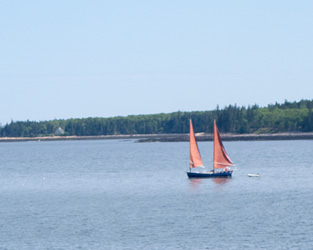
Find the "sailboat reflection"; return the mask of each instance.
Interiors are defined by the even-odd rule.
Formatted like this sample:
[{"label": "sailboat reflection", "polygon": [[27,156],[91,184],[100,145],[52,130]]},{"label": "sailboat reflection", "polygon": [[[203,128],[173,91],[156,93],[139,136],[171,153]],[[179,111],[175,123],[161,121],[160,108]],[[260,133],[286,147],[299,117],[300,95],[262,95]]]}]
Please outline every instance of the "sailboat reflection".
[{"label": "sailboat reflection", "polygon": [[213,180],[215,183],[220,185],[221,184],[225,184],[231,180],[230,178],[214,178]]},{"label": "sailboat reflection", "polygon": [[[203,180],[204,182],[204,183],[209,180],[204,181],[203,178],[191,178],[193,179],[189,179],[190,183],[190,186],[192,189],[197,188],[202,184],[203,184]],[[216,184],[219,186],[223,186],[224,185],[230,181],[231,181],[231,178],[212,178],[211,180]]]}]

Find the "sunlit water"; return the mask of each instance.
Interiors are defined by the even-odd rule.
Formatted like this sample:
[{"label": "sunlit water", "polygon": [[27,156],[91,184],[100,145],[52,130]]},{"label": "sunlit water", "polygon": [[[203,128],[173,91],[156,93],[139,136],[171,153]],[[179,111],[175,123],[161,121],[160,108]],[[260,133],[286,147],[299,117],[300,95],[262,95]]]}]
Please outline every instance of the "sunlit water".
[{"label": "sunlit water", "polygon": [[[313,249],[313,141],[224,142],[226,150],[238,167],[231,179],[213,179],[189,180],[185,172],[188,168],[189,158],[189,143],[136,143],[132,141],[98,141],[27,142],[7,143],[0,143],[0,249],[16,250],[33,249],[192,249]],[[208,169],[212,169],[212,142],[200,142],[199,145],[203,160]],[[248,177],[247,173],[259,173],[261,178]]]}]

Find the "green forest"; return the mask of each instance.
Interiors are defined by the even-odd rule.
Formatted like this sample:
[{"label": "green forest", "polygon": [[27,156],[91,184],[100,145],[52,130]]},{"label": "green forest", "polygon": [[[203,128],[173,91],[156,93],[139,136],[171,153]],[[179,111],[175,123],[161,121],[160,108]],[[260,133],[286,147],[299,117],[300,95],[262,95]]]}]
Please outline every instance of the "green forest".
[{"label": "green forest", "polygon": [[266,107],[260,107],[256,105],[245,107],[239,107],[236,105],[230,105],[221,109],[217,106],[215,110],[210,111],[178,112],[147,115],[134,115],[123,117],[101,118],[87,118],[44,121],[15,121],[0,127],[0,137],[32,137],[53,135],[60,126],[65,131],[64,136],[86,136],[109,135],[148,134],[189,133],[189,119],[192,119],[195,132],[201,132],[212,133],[213,129],[213,122],[215,118],[220,132],[241,134],[250,133],[258,133],[303,132],[313,132],[313,100],[302,100],[298,102],[290,102],[286,101],[282,104],[271,104]]}]

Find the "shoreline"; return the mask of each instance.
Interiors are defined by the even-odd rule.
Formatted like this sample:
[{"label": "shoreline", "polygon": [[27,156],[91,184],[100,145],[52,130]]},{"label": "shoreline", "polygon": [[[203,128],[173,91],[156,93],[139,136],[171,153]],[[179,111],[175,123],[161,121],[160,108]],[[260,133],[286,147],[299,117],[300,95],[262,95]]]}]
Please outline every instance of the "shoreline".
[{"label": "shoreline", "polygon": [[[189,141],[189,134],[145,134],[141,135],[112,135],[90,136],[54,136],[32,137],[0,137],[0,142],[17,142],[40,141],[58,141],[81,140],[114,140],[119,139],[126,140],[130,139],[140,143],[155,142],[184,142]],[[222,141],[254,141],[277,140],[313,140],[313,133],[279,133],[275,134],[221,134]],[[204,133],[196,133],[197,141],[213,141],[213,135]]]}]

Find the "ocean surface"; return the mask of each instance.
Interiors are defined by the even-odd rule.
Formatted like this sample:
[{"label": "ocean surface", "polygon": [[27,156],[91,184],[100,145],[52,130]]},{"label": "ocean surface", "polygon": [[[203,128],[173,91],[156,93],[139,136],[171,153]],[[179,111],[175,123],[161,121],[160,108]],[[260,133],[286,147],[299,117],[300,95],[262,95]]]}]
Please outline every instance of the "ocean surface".
[{"label": "ocean surface", "polygon": [[[24,142],[0,143],[0,249],[17,250],[55,249],[59,250],[88,249],[313,249],[313,141],[271,141],[225,142],[224,145],[230,157],[235,163],[237,169],[229,179],[211,179],[189,180],[186,174],[189,164],[189,144],[184,142],[158,143],[137,143],[132,140],[93,140],[85,141]],[[199,146],[204,163],[208,169],[212,169],[213,142],[200,142]],[[259,173],[261,178],[247,177],[247,173]]]}]

